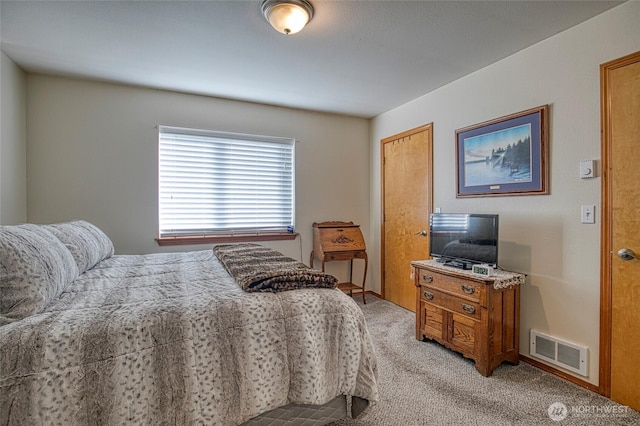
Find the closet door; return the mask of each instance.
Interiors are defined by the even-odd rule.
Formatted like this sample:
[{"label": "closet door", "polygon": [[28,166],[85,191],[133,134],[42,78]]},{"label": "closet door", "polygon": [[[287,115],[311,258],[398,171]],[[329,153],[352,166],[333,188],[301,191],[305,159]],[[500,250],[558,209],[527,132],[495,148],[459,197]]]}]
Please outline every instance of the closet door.
[{"label": "closet door", "polygon": [[415,313],[416,307],[416,288],[411,276],[410,261],[428,259],[429,250],[428,246],[429,214],[432,210],[432,125],[430,124],[381,140],[382,178],[382,297]]}]

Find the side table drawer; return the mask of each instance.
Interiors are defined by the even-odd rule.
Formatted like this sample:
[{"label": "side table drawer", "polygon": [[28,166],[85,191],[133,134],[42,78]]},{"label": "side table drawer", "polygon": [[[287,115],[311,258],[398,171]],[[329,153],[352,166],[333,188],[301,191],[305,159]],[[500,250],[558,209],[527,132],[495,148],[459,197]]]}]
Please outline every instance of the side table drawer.
[{"label": "side table drawer", "polygon": [[327,261],[348,260],[355,259],[365,259],[367,256],[366,251],[345,251],[341,252],[324,252],[324,260]]}]

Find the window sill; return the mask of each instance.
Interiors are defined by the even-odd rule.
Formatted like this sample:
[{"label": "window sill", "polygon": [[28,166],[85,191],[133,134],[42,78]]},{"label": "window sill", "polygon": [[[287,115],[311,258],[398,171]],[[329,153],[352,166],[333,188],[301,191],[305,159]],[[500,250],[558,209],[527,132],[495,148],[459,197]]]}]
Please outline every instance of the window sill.
[{"label": "window sill", "polygon": [[183,237],[160,237],[155,239],[159,246],[187,245],[206,244],[213,244],[235,242],[275,241],[276,240],[293,240],[297,237],[298,233],[268,233],[266,234],[252,234],[230,235],[187,236]]}]

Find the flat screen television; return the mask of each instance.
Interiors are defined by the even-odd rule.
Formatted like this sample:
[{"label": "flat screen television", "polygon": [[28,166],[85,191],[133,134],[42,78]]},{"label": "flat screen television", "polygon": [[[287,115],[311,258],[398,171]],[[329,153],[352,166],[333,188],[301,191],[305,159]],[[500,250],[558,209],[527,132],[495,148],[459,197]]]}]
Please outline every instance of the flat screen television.
[{"label": "flat screen television", "polygon": [[473,264],[487,264],[493,267],[497,267],[498,255],[498,231],[499,217],[495,214],[435,213],[431,213],[430,218],[430,256],[441,262],[465,269],[471,269]]}]

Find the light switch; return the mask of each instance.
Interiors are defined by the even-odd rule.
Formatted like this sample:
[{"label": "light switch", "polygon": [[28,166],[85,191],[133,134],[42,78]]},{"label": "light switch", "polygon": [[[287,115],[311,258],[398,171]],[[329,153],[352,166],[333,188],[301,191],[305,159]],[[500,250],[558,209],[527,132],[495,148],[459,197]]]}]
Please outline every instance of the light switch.
[{"label": "light switch", "polygon": [[582,205],[584,206],[581,206],[581,223],[586,224],[594,224],[595,222],[595,206],[586,205]]},{"label": "light switch", "polygon": [[593,160],[582,160],[584,161],[580,161],[580,178],[585,179],[590,178],[594,178],[595,176],[595,161]]}]

